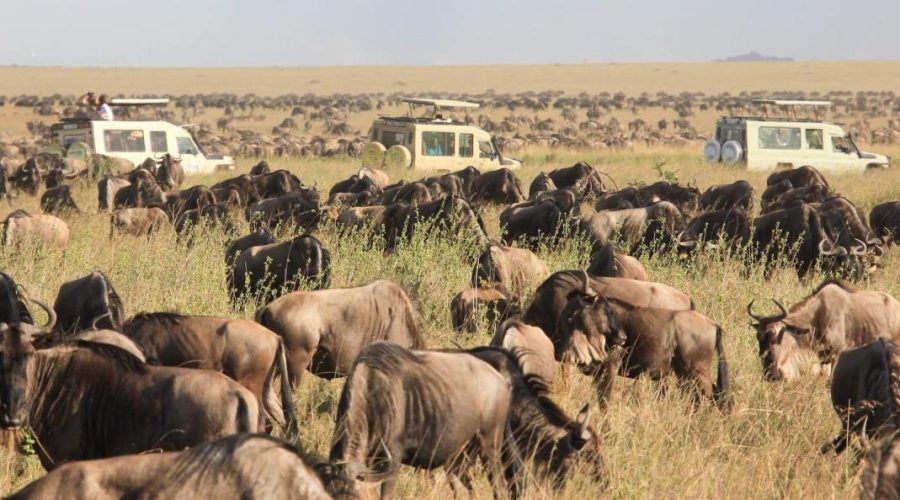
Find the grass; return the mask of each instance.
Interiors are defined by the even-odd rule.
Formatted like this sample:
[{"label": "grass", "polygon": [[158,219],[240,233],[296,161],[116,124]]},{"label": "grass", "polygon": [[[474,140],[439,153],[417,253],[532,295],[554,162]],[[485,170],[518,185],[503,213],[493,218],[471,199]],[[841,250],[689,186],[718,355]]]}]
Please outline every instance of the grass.
[{"label": "grass", "polygon": [[[735,407],[732,414],[725,415],[710,404],[691,414],[687,396],[677,390],[662,391],[649,380],[618,380],[613,403],[606,415],[593,414],[595,427],[606,422],[605,452],[610,472],[610,497],[742,497],[751,498],[792,497],[821,498],[854,496],[858,483],[856,464],[850,453],[839,457],[819,454],[820,446],[838,431],[839,422],[830,405],[826,379],[812,376],[794,383],[763,382],[753,331],[749,328],[745,308],[750,299],[771,308],[771,297],[793,303],[808,294],[822,276],[799,282],[791,269],[781,269],[767,283],[757,271],[744,279],[740,262],[705,257],[683,264],[665,256],[643,261],[651,278],[690,293],[699,310],[723,325]],[[225,286],[224,235],[208,230],[189,247],[171,234],[158,234],[149,239],[121,236],[108,240],[108,216],[97,213],[94,187],[77,186],[73,194],[85,213],[68,218],[73,238],[64,256],[43,248],[0,249],[0,267],[28,289],[31,296],[52,300],[62,283],[98,269],[106,273],[124,300],[128,313],[172,310],[184,313],[252,317],[254,304],[232,311]],[[470,238],[417,237],[390,256],[366,246],[365,235],[338,236],[333,228],[325,227],[315,233],[332,252],[334,287],[357,285],[383,276],[395,280],[408,289],[418,308],[418,319],[430,348],[487,344],[492,332],[458,335],[450,327],[449,302],[466,285],[477,249]],[[765,175],[703,164],[694,150],[637,149],[619,152],[525,151],[526,166],[517,173],[526,187],[539,171],[569,165],[582,158],[612,177],[620,187],[633,182],[655,180],[662,170],[685,182],[694,177],[701,188],[746,177],[760,193],[765,183]],[[342,379],[328,382],[306,375],[294,394],[302,445],[323,455],[327,453]],[[833,187],[867,211],[877,202],[900,198],[900,171],[828,177]],[[359,165],[351,158],[311,160],[272,160],[272,168],[288,168],[309,185],[316,181],[322,190],[355,172]],[[441,471],[432,474],[402,469],[397,497],[446,498],[451,493]],[[559,373],[554,398],[573,416],[586,401],[596,406],[594,390],[586,376]],[[43,473],[35,458],[0,458],[0,494],[11,493]],[[538,481],[529,489],[528,498],[596,497],[597,485],[576,473],[557,494]],[[569,244],[539,253],[553,271],[586,266],[588,256],[583,245]],[[883,270],[861,286],[900,295],[900,265],[895,251],[886,256]],[[482,208],[490,235],[497,238],[499,206]],[[490,497],[490,487],[484,475],[477,475],[476,496]],[[38,212],[37,199],[20,197],[15,206]],[[425,176],[424,172],[390,172],[392,180]],[[188,182],[210,184],[227,176],[190,177]],[[247,171],[253,162],[242,160],[238,171]],[[878,151],[897,156],[898,151]]]}]

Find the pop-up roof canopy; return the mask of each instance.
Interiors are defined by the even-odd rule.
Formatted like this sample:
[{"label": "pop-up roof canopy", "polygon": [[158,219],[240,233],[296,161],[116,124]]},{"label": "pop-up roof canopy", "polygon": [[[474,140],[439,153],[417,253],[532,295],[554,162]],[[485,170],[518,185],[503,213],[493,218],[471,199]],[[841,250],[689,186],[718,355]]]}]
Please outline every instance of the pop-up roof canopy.
[{"label": "pop-up roof canopy", "polygon": [[479,104],[470,102],[455,100],[445,99],[415,98],[405,97],[400,99],[410,104],[424,105],[433,106],[437,108],[480,108]]},{"label": "pop-up roof canopy", "polygon": [[797,100],[760,99],[753,100],[754,104],[772,105],[785,106],[832,106],[832,101],[819,101]]},{"label": "pop-up roof canopy", "polygon": [[127,106],[143,106],[162,105],[166,105],[170,102],[168,98],[114,98],[109,101],[109,105],[122,107]]}]

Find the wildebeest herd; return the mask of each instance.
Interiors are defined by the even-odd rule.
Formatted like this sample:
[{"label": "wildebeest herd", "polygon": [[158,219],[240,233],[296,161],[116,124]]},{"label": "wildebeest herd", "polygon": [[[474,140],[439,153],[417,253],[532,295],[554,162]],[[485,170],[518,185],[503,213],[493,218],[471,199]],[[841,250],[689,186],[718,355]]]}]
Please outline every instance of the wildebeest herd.
[{"label": "wildebeest herd", "polygon": [[[810,365],[831,374],[831,398],[840,421],[840,435],[822,447],[828,453],[868,447],[873,452],[864,494],[882,496],[900,489],[894,438],[900,401],[900,361],[893,345],[900,337],[900,302],[886,293],[859,289],[849,283],[865,280],[900,235],[900,202],[881,203],[865,215],[811,166],[773,173],[759,197],[746,180],[706,188],[664,181],[612,190],[597,169],[583,162],[539,174],[526,191],[515,173],[506,169],[483,173],[473,168],[393,184],[385,172],[365,168],[323,193],[284,169],[274,171],[263,161],[249,172],[212,185],[183,188],[178,159],[166,156],[97,180],[98,209],[110,212],[110,239],[174,231],[189,245],[198,225],[233,237],[223,250],[228,271],[222,278],[235,306],[259,304],[254,320],[160,312],[126,313],[127,302],[101,270],[62,285],[52,307],[28,295],[28,284],[0,274],[0,428],[29,430],[46,474],[12,498],[160,496],[302,498],[352,497],[367,484],[375,484],[383,497],[392,497],[399,468],[444,469],[455,492],[471,491],[474,465],[481,462],[497,495],[523,496],[535,478],[561,488],[577,469],[602,488],[609,483],[601,427],[592,423],[591,413],[616,411],[611,391],[617,377],[675,380],[688,396],[687,413],[711,402],[727,418],[734,404],[728,360],[728,332],[683,290],[651,280],[640,259],[668,253],[686,261],[710,257],[737,260],[748,274],[760,266],[766,279],[778,268],[793,268],[801,280],[816,270],[830,276],[800,302],[764,316],[752,302],[745,307],[754,325],[764,377],[773,381],[799,378]],[[415,301],[402,285],[386,278],[343,288],[331,288],[332,256],[316,233],[324,226],[364,235],[365,246],[390,256],[417,237],[458,240],[474,247],[470,285],[448,304],[454,329],[474,331],[487,321],[494,333],[480,348],[430,345],[418,322]],[[294,412],[293,392],[305,371],[326,379],[344,377],[328,457],[317,457],[298,448],[305,425]],[[42,203],[45,215],[14,210],[3,223],[3,245],[13,248],[36,244],[65,251],[70,233],[56,202]],[[536,251],[578,240],[591,250],[580,268],[552,272]],[[567,413],[553,399],[560,369],[566,384],[581,384],[580,371],[596,396],[577,413]],[[490,239],[483,214],[488,204],[500,208],[500,240]],[[63,164],[34,170],[38,180],[56,177],[56,188],[68,186]],[[249,234],[235,234],[241,215],[251,228]],[[34,306],[46,311],[47,323],[35,322]]]}]

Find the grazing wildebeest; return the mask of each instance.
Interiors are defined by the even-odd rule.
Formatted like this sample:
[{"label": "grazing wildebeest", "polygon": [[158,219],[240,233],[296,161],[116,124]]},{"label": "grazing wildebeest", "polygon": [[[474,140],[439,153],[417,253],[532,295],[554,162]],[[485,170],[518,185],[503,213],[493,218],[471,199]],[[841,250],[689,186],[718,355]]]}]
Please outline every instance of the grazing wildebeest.
[{"label": "grazing wildebeest", "polygon": [[529,199],[533,199],[542,192],[553,191],[558,188],[548,174],[542,171],[535,178],[532,182],[529,189]]},{"label": "grazing wildebeest", "polygon": [[34,157],[28,159],[25,163],[9,175],[8,179],[12,188],[20,192],[23,192],[31,196],[35,196],[40,186],[42,177],[42,173]]},{"label": "grazing wildebeest", "polygon": [[579,227],[582,233],[597,248],[608,243],[615,233],[626,243],[632,245],[631,254],[643,250],[665,249],[675,244],[684,224],[682,213],[673,203],[662,201],[642,208],[611,211],[596,212],[579,218]]},{"label": "grazing wildebeest", "polygon": [[474,211],[468,202],[461,198],[444,198],[436,201],[414,206],[404,203],[396,203],[386,207],[383,218],[386,250],[393,251],[402,239],[411,239],[414,233],[422,230],[421,225],[431,225],[429,229],[444,231],[450,234],[458,235],[467,230],[474,234],[479,246],[487,244],[487,238],[484,223],[480,215]]},{"label": "grazing wildebeest", "polygon": [[[632,378],[645,374],[658,381],[673,372],[681,383],[689,384],[695,396],[711,397],[724,406],[728,390],[728,369],[722,341],[722,327],[696,311],[678,311],[648,307],[635,308],[629,304],[597,295],[584,295],[573,298],[560,313],[557,331],[559,337],[557,357],[565,360],[571,358],[579,368],[585,371],[604,373],[608,371],[604,363],[622,363],[617,369],[620,375]],[[604,394],[608,396],[613,380],[598,380],[600,399],[603,405]],[[713,385],[710,369],[714,354],[718,360],[716,381]],[[621,356],[609,356],[613,348],[622,348]]]},{"label": "grazing wildebeest", "polygon": [[317,288],[327,288],[330,278],[330,253],[317,238],[310,235],[301,235],[289,241],[251,247],[240,253],[234,261],[228,285],[235,301],[247,292],[261,301],[267,301],[276,298],[285,286],[290,285],[294,291],[300,287],[302,280],[312,280]]},{"label": "grazing wildebeest", "polygon": [[56,214],[65,215],[73,212],[78,214],[79,210],[71,194],[70,186],[66,185],[60,185],[44,192],[40,199],[40,205],[41,209],[44,213],[56,215]]},{"label": "grazing wildebeest", "polygon": [[[860,500],[872,500],[895,499],[900,498],[900,440],[896,435],[884,438],[869,449],[865,455],[865,465],[860,476]],[[900,389],[894,389],[894,405],[900,408],[900,397],[896,396]]]},{"label": "grazing wildebeest", "polygon": [[137,169],[128,174],[128,184],[115,191],[113,208],[151,207],[155,206],[160,207],[164,205],[166,200],[165,193],[159,185],[154,177],[148,171],[141,169]]},{"label": "grazing wildebeest", "polygon": [[393,186],[388,186],[383,192],[381,199],[381,203],[386,205],[403,202],[412,205],[419,205],[433,201],[432,195],[427,185],[422,182],[408,182],[403,181]]},{"label": "grazing wildebeest", "polygon": [[638,193],[639,199],[646,200],[652,200],[656,199],[668,202],[676,206],[680,212],[688,213],[697,209],[701,195],[699,189],[693,185],[693,180],[686,186],[682,186],[676,183],[671,183],[664,181],[658,181],[650,185],[642,186],[638,188]]},{"label": "grazing wildebeest", "polygon": [[770,174],[767,179],[767,186],[771,186],[779,183],[783,181],[788,181],[793,188],[798,188],[817,184],[828,187],[828,183],[824,176],[816,169],[810,166],[802,166],[797,168],[783,170]]},{"label": "grazing wildebeest", "polygon": [[66,334],[76,333],[82,330],[102,328],[121,331],[125,316],[125,309],[121,299],[109,280],[103,273],[95,271],[81,278],[63,283],[60,288],[53,306],[57,316],[56,331]]},{"label": "grazing wildebeest", "polygon": [[225,263],[230,266],[236,257],[243,251],[256,246],[268,245],[275,242],[275,239],[267,229],[259,228],[247,235],[231,240],[227,245],[225,251]]},{"label": "grazing wildebeest", "polygon": [[255,176],[259,176],[271,173],[271,169],[269,165],[266,160],[262,160],[252,167],[250,171],[250,175]]},{"label": "grazing wildebeest", "polygon": [[324,500],[355,497],[352,482],[340,474],[335,468],[288,443],[263,434],[240,434],[197,445],[189,450],[137,455],[66,463],[8,498],[19,500],[34,500],[50,498],[195,498],[239,498],[301,500]]},{"label": "grazing wildebeest", "polygon": [[197,185],[186,189],[166,194],[166,199],[165,208],[171,219],[176,220],[183,213],[188,210],[202,209],[216,204],[217,200],[215,195],[211,189],[202,185]]},{"label": "grazing wildebeest", "polygon": [[525,199],[522,190],[520,181],[510,169],[504,167],[480,175],[473,180],[471,193],[469,196],[470,201],[474,203],[483,202],[489,202],[501,204],[519,203]]},{"label": "grazing wildebeest", "polygon": [[299,192],[290,192],[274,198],[264,199],[248,206],[245,212],[246,220],[255,228],[263,227],[273,229],[282,224],[308,231],[313,230],[319,222],[320,214],[317,194],[314,199],[306,196]]},{"label": "grazing wildebeest", "polygon": [[174,223],[175,231],[180,234],[184,232],[187,228],[195,228],[202,226],[221,229],[225,234],[233,234],[235,231],[235,224],[230,214],[225,206],[216,204],[203,207],[202,209],[195,209],[187,210],[181,213]]},{"label": "grazing wildebeest", "polygon": [[793,189],[789,180],[783,180],[768,186],[761,195],[760,206],[762,212],[769,211],[769,206],[774,203],[777,202],[782,195]]},{"label": "grazing wildebeest", "polygon": [[747,310],[754,323],[764,375],[768,380],[796,379],[800,373],[800,363],[805,359],[814,359],[823,364],[833,363],[836,357],[846,349],[861,346],[882,338],[896,342],[900,339],[900,302],[885,292],[857,290],[841,280],[829,279],[820,284],[806,299],[793,305],[788,312],[780,303],[775,302],[781,312],[775,315],[764,317],[755,314],[752,309],[753,301],[748,304]]},{"label": "grazing wildebeest", "polygon": [[246,207],[262,199],[254,182],[255,177],[245,174],[230,178],[215,184],[210,187],[217,199],[225,199],[231,191],[235,191],[239,194],[242,206]]},{"label": "grazing wildebeest", "polygon": [[750,241],[750,225],[748,216],[744,209],[739,207],[733,207],[725,209],[714,210],[702,214],[689,221],[685,230],[679,235],[678,246],[679,252],[693,252],[702,242],[705,247],[714,248],[718,246],[720,241],[730,250],[742,247]]},{"label": "grazing wildebeest", "polygon": [[10,247],[15,247],[28,244],[39,244],[54,247],[62,251],[68,246],[70,234],[69,227],[65,222],[54,216],[43,214],[32,214],[20,209],[9,214],[3,223],[3,245]]},{"label": "grazing wildebeest", "polygon": [[450,307],[451,315],[451,322],[455,331],[477,332],[479,311],[483,314],[484,320],[490,325],[495,325],[504,321],[513,315],[515,310],[514,301],[500,288],[488,286],[482,286],[464,290],[455,296],[451,301]]},{"label": "grazing wildebeest", "polygon": [[620,210],[640,208],[662,200],[654,197],[644,201],[636,187],[627,187],[620,190],[606,193],[600,195],[595,203],[594,207],[596,211],[613,210]]},{"label": "grazing wildebeest", "polygon": [[100,210],[107,210],[111,211],[115,206],[115,196],[119,190],[130,185],[130,183],[126,178],[118,176],[107,176],[97,182],[98,196],[98,206]]},{"label": "grazing wildebeest", "polygon": [[110,216],[110,238],[114,235],[116,231],[127,234],[138,236],[148,235],[162,229],[171,227],[171,223],[168,216],[165,211],[157,207],[139,207],[135,208],[127,208],[114,211]]},{"label": "grazing wildebeest", "polygon": [[158,162],[158,166],[155,176],[160,187],[165,191],[171,191],[180,188],[185,176],[180,157],[174,157],[166,152]]},{"label": "grazing wildebeest", "polygon": [[472,195],[474,182],[482,173],[474,166],[468,166],[460,170],[440,177],[445,178],[451,177],[458,180],[461,191],[459,195],[468,197]]},{"label": "grazing wildebeest", "polygon": [[833,196],[826,185],[814,184],[813,185],[795,188],[780,194],[777,198],[768,202],[763,208],[762,213],[769,213],[774,211],[804,204],[815,203],[820,203]]},{"label": "grazing wildebeest", "polygon": [[560,233],[565,227],[566,220],[558,205],[553,200],[546,200],[536,204],[520,204],[503,210],[500,215],[501,235],[501,240],[505,245],[517,241],[532,249],[537,249],[542,242],[554,243],[559,239]]},{"label": "grazing wildebeest", "polygon": [[549,268],[539,257],[529,250],[500,245],[492,242],[479,256],[472,274],[471,285],[475,287],[493,284],[498,284],[511,293],[514,298],[518,298],[530,287],[546,277],[549,273]]},{"label": "grazing wildebeest", "polygon": [[584,295],[586,286],[590,287],[590,293],[599,295],[624,302],[634,307],[649,307],[676,310],[691,310],[695,307],[689,296],[673,287],[659,283],[620,278],[590,278],[585,271],[558,271],[551,275],[535,290],[531,303],[522,317],[525,323],[540,327],[557,346],[559,339],[557,328],[559,314],[571,299],[579,295]]},{"label": "grazing wildebeest", "polygon": [[[253,321],[210,316],[186,316],[175,313],[141,313],[129,319],[122,329],[125,335],[141,347],[148,363],[221,372],[250,390],[261,404],[262,414],[291,432],[295,423],[292,403],[290,382],[287,371],[286,357],[281,339],[270,330]],[[276,377],[280,378],[280,389],[276,388]]]},{"label": "grazing wildebeest", "polygon": [[892,378],[897,376],[896,372],[895,347],[892,341],[880,338],[871,343],[841,352],[833,368],[830,393],[833,407],[841,421],[841,431],[834,439],[822,448],[822,452],[834,451],[839,454],[848,446],[850,438],[854,435],[870,439],[891,434],[896,428],[897,411],[891,391]]},{"label": "grazing wildebeest", "polygon": [[739,180],[729,184],[714,185],[708,188],[701,196],[699,200],[699,209],[703,211],[719,210],[737,207],[749,212],[753,208],[754,194],[754,190],[751,184],[745,180]]},{"label": "grazing wildebeest", "polygon": [[500,324],[490,342],[491,346],[503,347],[513,353],[518,358],[523,374],[538,376],[547,387],[552,385],[556,372],[556,364],[553,343],[545,333],[540,328],[526,324],[518,319],[510,319]]},{"label": "grazing wildebeest", "polygon": [[385,206],[381,205],[363,207],[352,207],[343,209],[334,217],[334,221],[341,231],[349,230],[353,229],[358,230],[364,230],[370,234],[380,233],[380,226],[383,222]]},{"label": "grazing wildebeest", "polygon": [[605,192],[605,188],[601,180],[597,171],[590,165],[584,162],[579,162],[569,167],[555,169],[547,174],[551,179],[557,188],[570,188],[581,200],[592,199]]},{"label": "grazing wildebeest", "polygon": [[390,184],[390,179],[388,174],[382,170],[366,167],[362,167],[356,175],[360,178],[366,178],[371,180],[377,188],[383,189]]},{"label": "grazing wildebeest", "polygon": [[876,236],[881,238],[887,244],[893,243],[900,244],[900,201],[891,201],[875,205],[871,210],[869,216],[869,221]]},{"label": "grazing wildebeest", "polygon": [[510,208],[516,207],[531,206],[539,204],[547,200],[551,201],[556,204],[563,215],[567,216],[580,214],[581,210],[581,204],[574,192],[566,188],[551,191],[541,192],[532,200],[514,205]]},{"label": "grazing wildebeest", "polygon": [[33,324],[34,322],[30,312],[24,295],[24,291],[14,280],[9,274],[0,271],[0,323],[5,323],[10,324],[16,321],[27,324]]},{"label": "grazing wildebeest", "polygon": [[264,199],[282,196],[293,191],[299,190],[302,184],[298,178],[286,170],[278,170],[270,173],[251,177],[255,189],[260,199]]},{"label": "grazing wildebeest", "polygon": [[625,278],[642,281],[649,281],[648,275],[639,260],[623,253],[618,247],[611,243],[608,243],[592,253],[587,271],[588,274],[594,277],[614,277]]},{"label": "grazing wildebeest", "polygon": [[354,359],[366,345],[379,340],[391,341],[403,346],[416,349],[424,348],[424,341],[415,322],[415,313],[409,298],[400,286],[388,280],[379,280],[360,287],[291,293],[280,297],[259,310],[256,315],[256,321],[282,337],[287,351],[287,360],[291,380],[296,384],[305,370],[326,379],[344,376],[349,372]]},{"label": "grazing wildebeest", "polygon": [[[68,461],[138,453],[153,449],[174,450],[196,445],[225,435],[256,431],[260,428],[258,402],[251,392],[222,374],[216,372],[146,365],[126,351],[107,344],[79,341],[74,344],[35,351],[32,345],[30,332],[20,324],[0,324],[0,332],[4,339],[0,369],[0,429],[15,429],[27,425],[40,445],[37,452],[43,466],[48,470]],[[52,317],[45,330],[52,329]]]}]

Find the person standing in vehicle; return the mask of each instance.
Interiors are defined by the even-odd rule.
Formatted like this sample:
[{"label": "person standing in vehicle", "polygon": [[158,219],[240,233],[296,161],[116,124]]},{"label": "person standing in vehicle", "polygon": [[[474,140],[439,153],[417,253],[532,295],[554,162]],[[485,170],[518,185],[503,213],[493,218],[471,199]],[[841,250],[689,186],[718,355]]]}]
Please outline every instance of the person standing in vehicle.
[{"label": "person standing in vehicle", "polygon": [[98,111],[101,119],[105,120],[110,121],[114,120],[114,115],[112,110],[108,103],[108,99],[106,95],[101,95],[98,100],[99,106]]}]

